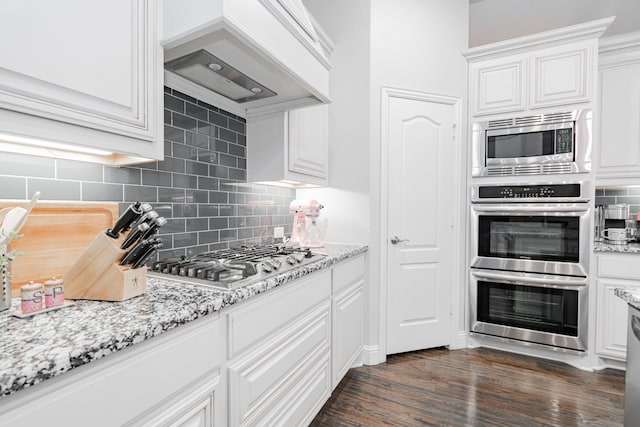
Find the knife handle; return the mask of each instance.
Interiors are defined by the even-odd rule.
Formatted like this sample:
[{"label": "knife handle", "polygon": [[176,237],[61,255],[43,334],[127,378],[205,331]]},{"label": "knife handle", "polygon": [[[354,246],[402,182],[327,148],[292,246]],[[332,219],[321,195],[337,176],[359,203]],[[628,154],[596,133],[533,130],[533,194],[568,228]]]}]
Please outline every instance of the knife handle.
[{"label": "knife handle", "polygon": [[123,213],[118,219],[112,228],[107,230],[106,233],[108,236],[115,239],[119,237],[119,233],[128,228],[131,224],[134,221],[142,214],[142,210],[140,208],[141,204],[142,203],[138,201],[130,205]]},{"label": "knife handle", "polygon": [[130,264],[139,257],[150,244],[152,244],[150,240],[141,240],[129,251],[123,256],[120,262],[120,265]]},{"label": "knife handle", "polygon": [[157,212],[154,210],[149,210],[139,217],[132,225],[133,228],[143,223],[147,223],[150,225],[154,219],[155,219],[159,216]]},{"label": "knife handle", "polygon": [[156,217],[150,225],[148,229],[143,233],[141,238],[143,239],[147,239],[156,233],[159,228],[167,223],[167,220],[163,217]]},{"label": "knife handle", "polygon": [[149,224],[143,222],[143,223],[139,224],[135,229],[131,231],[122,244],[120,249],[127,249],[139,239],[143,234],[143,233],[149,229]]},{"label": "knife handle", "polygon": [[140,267],[146,264],[148,261],[158,250],[159,249],[163,247],[163,244],[164,243],[160,242],[155,244],[148,248],[146,252],[134,263],[133,262],[132,268],[135,269]]}]

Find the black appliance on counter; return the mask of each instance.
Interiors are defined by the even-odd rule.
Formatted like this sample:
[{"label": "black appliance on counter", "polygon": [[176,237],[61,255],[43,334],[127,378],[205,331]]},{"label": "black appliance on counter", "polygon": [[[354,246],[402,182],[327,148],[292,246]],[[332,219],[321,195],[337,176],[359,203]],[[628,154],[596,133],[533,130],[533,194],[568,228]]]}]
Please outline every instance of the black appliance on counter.
[{"label": "black appliance on counter", "polygon": [[228,290],[232,290],[323,259],[327,255],[315,253],[308,249],[284,245],[258,245],[254,246],[244,246],[198,254],[192,257],[183,256],[176,258],[157,261],[149,272],[149,276],[163,279],[203,285]]}]

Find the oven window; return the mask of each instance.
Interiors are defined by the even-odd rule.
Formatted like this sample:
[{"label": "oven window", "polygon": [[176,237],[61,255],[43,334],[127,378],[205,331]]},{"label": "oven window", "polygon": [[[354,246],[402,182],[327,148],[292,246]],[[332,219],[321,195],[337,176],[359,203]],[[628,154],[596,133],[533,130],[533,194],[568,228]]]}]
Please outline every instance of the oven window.
[{"label": "oven window", "polygon": [[477,304],[478,320],[483,322],[571,336],[578,336],[578,291],[539,287],[479,281]]},{"label": "oven window", "polygon": [[563,262],[579,262],[579,217],[527,216],[479,215],[478,244],[478,256],[518,259]]},{"label": "oven window", "polygon": [[491,159],[512,158],[541,156],[554,154],[554,130],[544,131],[514,134],[491,136],[487,136],[487,157]]}]

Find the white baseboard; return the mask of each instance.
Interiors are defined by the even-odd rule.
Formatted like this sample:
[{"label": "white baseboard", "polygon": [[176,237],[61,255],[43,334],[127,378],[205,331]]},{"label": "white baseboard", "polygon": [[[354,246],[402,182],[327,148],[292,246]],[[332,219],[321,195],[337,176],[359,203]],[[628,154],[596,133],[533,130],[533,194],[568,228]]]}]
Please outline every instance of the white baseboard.
[{"label": "white baseboard", "polygon": [[375,365],[386,362],[386,356],[379,345],[364,345],[362,353],[362,361],[364,365]]}]

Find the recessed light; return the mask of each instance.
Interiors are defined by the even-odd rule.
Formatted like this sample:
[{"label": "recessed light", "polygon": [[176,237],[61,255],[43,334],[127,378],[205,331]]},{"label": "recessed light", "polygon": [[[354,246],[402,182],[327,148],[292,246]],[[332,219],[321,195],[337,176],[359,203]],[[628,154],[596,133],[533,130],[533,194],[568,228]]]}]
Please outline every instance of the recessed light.
[{"label": "recessed light", "polygon": [[250,89],[252,92],[257,94],[262,92],[263,90],[261,88],[257,87],[254,87]]},{"label": "recessed light", "polygon": [[221,65],[217,63],[209,63],[207,67],[213,71],[217,72],[223,69],[222,65]]}]

